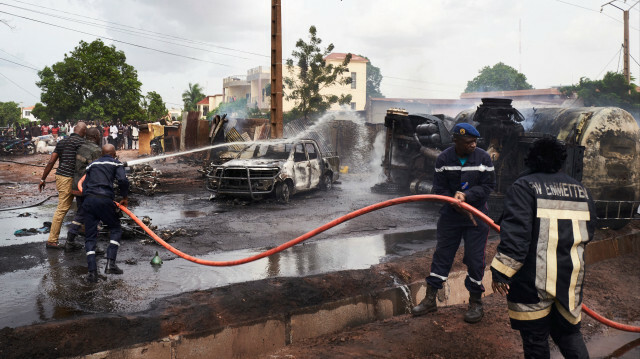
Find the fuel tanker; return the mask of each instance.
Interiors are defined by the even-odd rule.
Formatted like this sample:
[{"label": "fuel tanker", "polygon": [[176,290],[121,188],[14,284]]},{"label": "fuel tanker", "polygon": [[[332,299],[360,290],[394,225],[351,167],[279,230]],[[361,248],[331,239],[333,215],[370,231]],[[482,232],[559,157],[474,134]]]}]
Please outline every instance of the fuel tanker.
[{"label": "fuel tanker", "polygon": [[582,182],[596,202],[599,227],[619,228],[623,226],[634,216],[640,202],[640,128],[631,114],[622,109],[614,107],[540,108],[512,108],[510,99],[498,99],[484,98],[476,109],[463,111],[453,119],[438,115],[410,114],[398,109],[389,110],[385,118],[386,135],[385,154],[382,164],[387,180],[374,186],[371,190],[427,193],[431,191],[435,159],[440,151],[451,145],[451,136],[448,131],[455,123],[465,122],[473,124],[481,134],[478,145],[490,154],[495,166],[497,185],[489,203],[491,216],[496,220],[502,212],[502,200],[507,189],[524,169],[524,157],[535,140],[542,137],[555,137],[567,144],[568,156],[563,171]]}]

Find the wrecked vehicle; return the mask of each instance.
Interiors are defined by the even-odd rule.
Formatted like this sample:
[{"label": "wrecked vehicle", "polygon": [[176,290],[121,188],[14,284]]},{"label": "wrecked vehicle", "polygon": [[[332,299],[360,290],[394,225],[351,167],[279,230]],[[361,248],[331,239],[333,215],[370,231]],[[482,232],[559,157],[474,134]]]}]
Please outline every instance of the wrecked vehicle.
[{"label": "wrecked vehicle", "polygon": [[536,139],[547,136],[555,137],[565,142],[568,156],[562,171],[585,184],[595,200],[599,227],[621,228],[632,218],[640,201],[640,162],[637,158],[640,154],[640,133],[637,123],[629,113],[617,108],[544,108],[519,111],[511,106],[511,99],[482,98],[482,104],[475,110],[462,111],[453,122],[440,115],[409,114],[405,111],[394,109],[389,110],[385,118],[386,135],[385,154],[382,164],[387,181],[373,186],[372,191],[425,194],[431,192],[435,160],[440,151],[451,145],[451,136],[447,130],[455,123],[466,122],[474,125],[482,135],[477,145],[489,153],[494,164],[496,176],[496,187],[489,200],[490,216],[497,221],[502,211],[502,201],[507,190],[524,169],[524,158],[530,146]]},{"label": "wrecked vehicle", "polygon": [[309,139],[299,140],[277,140],[256,142],[247,146],[232,160],[212,168],[206,175],[206,187],[215,197],[224,195],[242,197],[248,197],[255,200],[268,196],[274,196],[279,202],[288,203],[291,195],[315,188],[330,190],[333,184],[339,177],[339,157],[334,153],[330,152],[322,153],[316,141]]}]

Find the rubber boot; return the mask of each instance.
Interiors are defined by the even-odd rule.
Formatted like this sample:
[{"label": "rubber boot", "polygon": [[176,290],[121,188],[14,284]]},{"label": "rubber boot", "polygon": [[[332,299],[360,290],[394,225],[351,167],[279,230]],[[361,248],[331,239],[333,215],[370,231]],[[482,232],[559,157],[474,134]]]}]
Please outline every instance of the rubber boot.
[{"label": "rubber boot", "polygon": [[411,312],[413,316],[418,316],[426,314],[432,312],[437,311],[436,297],[438,289],[435,288],[427,284],[427,292],[425,298],[416,306],[412,308]]},{"label": "rubber boot", "polygon": [[98,278],[97,271],[89,271],[87,278],[87,281],[90,283],[94,283],[98,282]]},{"label": "rubber boot", "polygon": [[118,267],[113,259],[108,259],[107,262],[105,269],[105,273],[108,274],[123,274],[123,270]]},{"label": "rubber boot", "polygon": [[483,312],[482,301],[481,299],[482,293],[470,293],[469,304],[468,309],[464,316],[464,321],[468,323],[475,323],[479,322],[482,318],[484,313]]}]

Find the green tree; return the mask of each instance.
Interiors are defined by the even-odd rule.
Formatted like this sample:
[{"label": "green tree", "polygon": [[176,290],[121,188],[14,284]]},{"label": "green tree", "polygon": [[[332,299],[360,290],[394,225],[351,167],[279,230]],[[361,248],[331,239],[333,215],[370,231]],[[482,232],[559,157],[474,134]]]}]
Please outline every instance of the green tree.
[{"label": "green tree", "polygon": [[368,60],[366,67],[367,78],[366,83],[366,98],[384,98],[385,96],[381,93],[380,86],[383,77],[379,68],[373,65],[368,57],[361,55],[357,55]]},{"label": "green tree", "polygon": [[48,110],[48,108],[41,103],[40,104],[39,102],[35,104],[34,108],[31,112],[31,114],[35,117],[40,120],[47,120],[51,118],[52,117]]},{"label": "green tree", "polygon": [[468,82],[465,92],[479,92],[498,91],[519,90],[530,89],[534,88],[527,82],[526,76],[515,69],[501,62],[500,62],[492,67],[486,66],[479,71],[479,75],[472,80]]},{"label": "green tree", "polygon": [[351,103],[351,95],[324,95],[320,93],[323,88],[336,84],[346,85],[351,83],[351,77],[343,77],[342,74],[348,71],[348,65],[351,59],[351,54],[347,55],[341,65],[335,66],[331,64],[327,64],[324,58],[334,50],[333,44],[329,44],[324,51],[319,46],[322,41],[317,35],[316,26],[311,26],[309,30],[309,43],[300,38],[296,44],[296,49],[292,52],[297,68],[294,67],[294,59],[287,59],[286,64],[289,73],[293,74],[297,72],[297,76],[284,78],[284,83],[287,91],[286,100],[293,100],[295,104],[293,111],[305,119],[328,110],[333,103],[346,104]]},{"label": "green tree", "polygon": [[183,92],[182,97],[184,105],[184,111],[197,111],[197,103],[205,97],[202,91],[202,87],[198,84],[194,84],[188,83],[188,89]]},{"label": "green tree", "polygon": [[10,125],[14,125],[15,123],[19,123],[21,116],[21,111],[18,103],[14,102],[0,102],[0,126],[5,127]]},{"label": "green tree", "polygon": [[95,120],[112,120],[118,118],[125,122],[136,119],[139,114],[139,102],[141,95],[137,72],[132,66],[127,64],[124,52],[116,50],[115,46],[107,46],[99,39],[89,43],[82,41],[69,55],[65,54],[64,60],[49,66],[38,72],[40,80],[35,84],[42,89],[41,100],[46,108],[44,112],[58,121],[70,119]]},{"label": "green tree", "polygon": [[147,94],[146,98],[148,102],[147,112],[150,119],[154,121],[160,118],[165,116],[168,112],[166,105],[163,101],[161,95],[153,91],[152,91]]},{"label": "green tree", "polygon": [[570,95],[574,93],[584,102],[585,106],[614,106],[622,108],[632,113],[636,113],[640,112],[640,92],[637,92],[635,84],[628,84],[623,74],[612,72],[607,72],[602,80],[591,80],[585,77],[581,78],[578,84],[561,88],[560,91],[565,95]]}]

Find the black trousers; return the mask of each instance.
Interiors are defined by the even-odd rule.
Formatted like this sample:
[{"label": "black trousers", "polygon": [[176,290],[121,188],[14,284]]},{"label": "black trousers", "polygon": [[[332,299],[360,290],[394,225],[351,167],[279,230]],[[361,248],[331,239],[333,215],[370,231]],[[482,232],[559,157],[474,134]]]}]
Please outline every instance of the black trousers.
[{"label": "black trousers", "polygon": [[550,335],[562,354],[565,358],[573,358],[577,359],[590,358],[585,343],[580,331],[580,323],[574,325],[567,321],[558,311],[555,303],[550,314],[543,318],[533,321],[521,321],[511,320],[512,327],[519,330],[522,338],[523,343],[524,355],[526,359],[545,359],[550,358],[550,352],[548,339]]},{"label": "black trousers", "polygon": [[468,224],[460,221],[459,216],[455,217],[451,217],[446,214],[442,214],[439,219],[437,225],[437,242],[431,265],[430,275],[426,279],[427,283],[434,288],[441,289],[444,281],[448,279],[449,272],[462,239],[464,239],[464,253],[463,262],[467,267],[467,276],[465,279],[465,286],[469,292],[481,293],[485,290],[482,282],[485,266],[485,251],[489,230],[489,226],[482,221],[478,220],[477,226],[473,226],[467,219]]},{"label": "black trousers", "polygon": [[122,231],[119,219],[117,216],[115,203],[109,198],[98,196],[87,195],[84,199],[83,206],[85,218],[85,247],[87,258],[88,270],[93,271],[97,270],[95,249],[97,244],[98,224],[101,220],[109,228],[110,240],[109,246],[107,247],[106,254],[107,259],[115,260],[120,242]]}]

